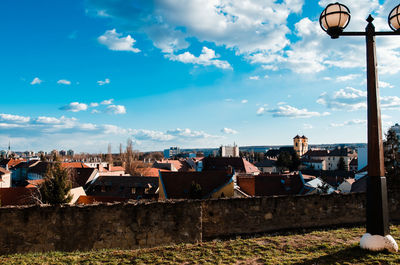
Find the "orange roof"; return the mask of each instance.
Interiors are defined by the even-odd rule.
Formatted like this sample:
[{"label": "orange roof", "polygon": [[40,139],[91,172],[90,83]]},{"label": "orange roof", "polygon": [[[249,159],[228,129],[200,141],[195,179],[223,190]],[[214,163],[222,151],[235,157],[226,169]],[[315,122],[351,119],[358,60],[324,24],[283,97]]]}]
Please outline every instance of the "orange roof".
[{"label": "orange roof", "polygon": [[33,197],[37,191],[37,189],[21,187],[14,187],[12,188],[0,188],[0,190],[1,206],[16,205],[26,205],[35,204],[35,201]]},{"label": "orange roof", "polygon": [[81,162],[62,162],[61,165],[62,167],[67,168],[88,168],[90,167]]},{"label": "orange roof", "polygon": [[110,170],[108,171],[125,171],[125,168],[121,166],[111,166]]},{"label": "orange roof", "polygon": [[27,180],[27,181],[29,184],[24,187],[26,188],[36,188],[38,187],[46,181],[43,179],[37,179],[35,180]]},{"label": "orange roof", "polygon": [[125,198],[114,197],[100,196],[89,196],[81,195],[78,199],[76,203],[77,204],[83,204],[83,205],[99,203],[104,203],[123,202],[129,200]]},{"label": "orange roof", "polygon": [[162,172],[170,172],[169,170],[154,168],[138,168],[136,171],[141,175],[139,176],[150,177],[159,177],[159,169]]},{"label": "orange roof", "polygon": [[7,174],[11,172],[1,167],[0,168],[0,175]]}]

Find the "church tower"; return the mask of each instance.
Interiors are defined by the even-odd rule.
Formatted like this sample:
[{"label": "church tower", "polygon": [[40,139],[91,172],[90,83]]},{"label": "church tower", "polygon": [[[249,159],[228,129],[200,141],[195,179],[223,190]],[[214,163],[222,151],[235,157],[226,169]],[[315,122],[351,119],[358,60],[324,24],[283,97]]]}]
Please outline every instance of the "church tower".
[{"label": "church tower", "polygon": [[296,135],[293,139],[293,143],[294,147],[293,147],[295,151],[299,156],[300,157],[305,154],[308,150],[308,138],[303,135],[303,136]]}]

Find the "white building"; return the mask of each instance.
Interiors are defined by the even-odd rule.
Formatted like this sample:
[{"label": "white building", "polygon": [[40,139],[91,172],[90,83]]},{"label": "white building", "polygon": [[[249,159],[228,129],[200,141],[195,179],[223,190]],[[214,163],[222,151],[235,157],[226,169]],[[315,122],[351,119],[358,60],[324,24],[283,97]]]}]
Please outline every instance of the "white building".
[{"label": "white building", "polygon": [[1,167],[0,168],[0,188],[10,188],[11,186],[11,172]]},{"label": "white building", "polygon": [[232,146],[221,146],[219,152],[221,157],[239,157],[239,147],[235,144]]}]

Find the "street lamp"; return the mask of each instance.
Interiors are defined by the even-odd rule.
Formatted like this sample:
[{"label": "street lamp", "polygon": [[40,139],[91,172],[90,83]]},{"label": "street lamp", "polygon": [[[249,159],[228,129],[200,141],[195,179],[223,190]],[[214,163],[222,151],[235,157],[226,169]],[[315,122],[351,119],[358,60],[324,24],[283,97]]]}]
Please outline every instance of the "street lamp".
[{"label": "street lamp", "polygon": [[381,250],[385,249],[397,251],[398,247],[396,242],[389,234],[389,227],[388,206],[386,180],[385,176],[383,146],[382,140],[381,121],[378,80],[375,40],[375,36],[381,36],[400,35],[400,5],[396,6],[390,13],[388,19],[388,23],[393,32],[376,32],[373,23],[374,19],[370,14],[367,19],[368,24],[364,32],[347,32],[343,31],[349,23],[351,17],[350,10],[344,5],[336,2],[328,5],[321,15],[319,21],[322,29],[328,33],[332,39],[336,39],[342,36],[366,36],[366,42],[367,73],[368,129],[368,168],[367,191],[367,208],[366,213],[367,225],[366,234],[364,234],[360,241],[361,248],[372,250]]}]

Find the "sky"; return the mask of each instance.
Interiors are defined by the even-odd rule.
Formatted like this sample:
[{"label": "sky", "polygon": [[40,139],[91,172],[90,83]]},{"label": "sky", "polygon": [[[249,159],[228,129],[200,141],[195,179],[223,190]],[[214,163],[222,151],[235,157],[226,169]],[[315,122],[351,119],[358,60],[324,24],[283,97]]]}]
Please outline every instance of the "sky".
[{"label": "sky", "polygon": [[[0,105],[0,149],[6,149],[10,141],[13,150],[33,150],[72,149],[78,152],[106,152],[109,143],[117,153],[120,144],[132,138],[135,150],[154,151],[174,146],[185,148],[205,148],[236,143],[240,146],[255,145],[289,145],[296,134],[308,136],[310,144],[366,142],[366,100],[365,41],[363,37],[342,37],[333,41],[319,26],[319,15],[330,1],[291,0],[100,0],[1,0],[0,5],[0,27],[2,38],[0,45],[0,86],[3,96]],[[377,37],[377,47],[383,130],[399,121],[400,95],[398,84],[400,68],[400,37]],[[398,1],[359,0],[341,2],[350,8],[352,18],[346,30],[363,31],[366,25],[365,17],[372,13],[377,30],[388,31],[387,16]]]}]

